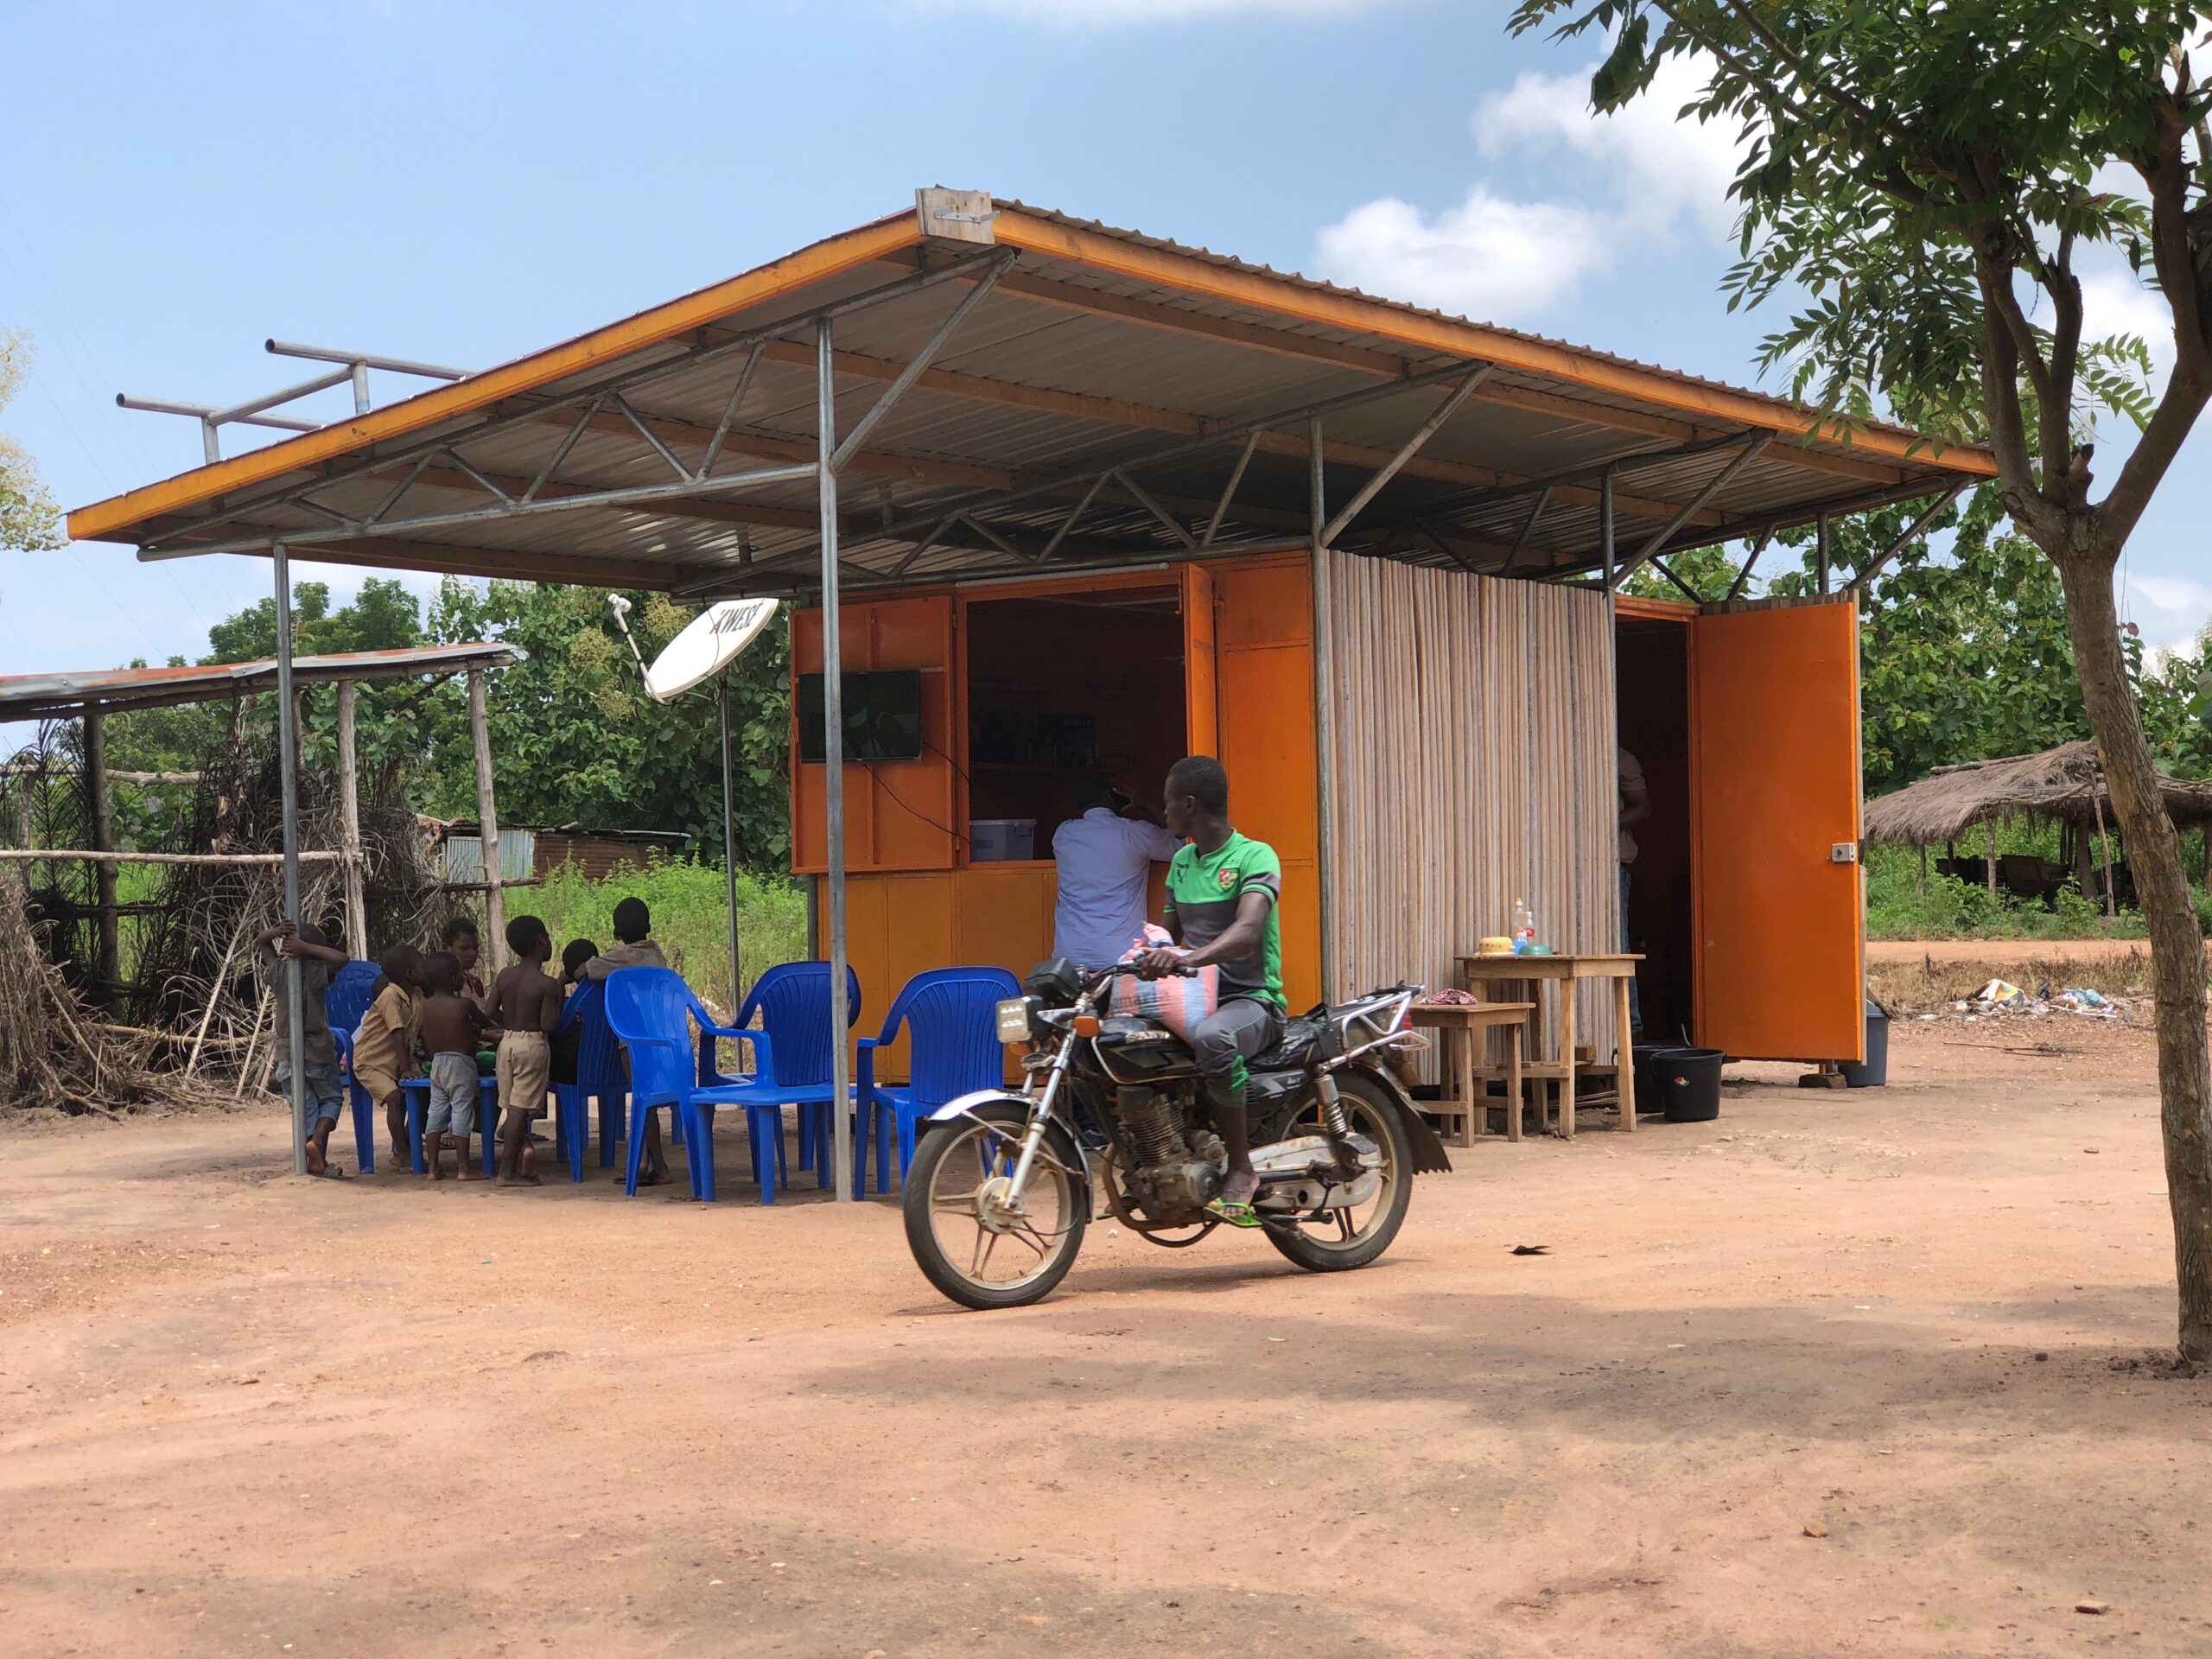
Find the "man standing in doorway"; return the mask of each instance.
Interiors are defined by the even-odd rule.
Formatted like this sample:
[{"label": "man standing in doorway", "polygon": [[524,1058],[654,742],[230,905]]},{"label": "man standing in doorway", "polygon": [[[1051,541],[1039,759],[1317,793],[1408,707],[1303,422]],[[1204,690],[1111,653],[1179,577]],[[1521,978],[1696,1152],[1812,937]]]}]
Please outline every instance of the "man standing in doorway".
[{"label": "man standing in doorway", "polygon": [[1282,988],[1279,918],[1281,866],[1272,847],[1236,833],[1229,820],[1229,781],[1218,760],[1192,755],[1177,762],[1167,775],[1164,813],[1168,832],[1188,841],[1170,861],[1163,923],[1181,949],[1149,951],[1141,961],[1146,977],[1158,976],[1180,967],[1217,967],[1221,988],[1220,1006],[1193,1033],[1192,1045],[1226,1156],[1224,1189],[1205,1209],[1217,1219],[1247,1228],[1262,1224],[1251,1205],[1259,1184],[1250,1160],[1246,1105],[1247,1063],[1281,1040],[1286,1006]]},{"label": "man standing in doorway", "polygon": [[1079,791],[1080,817],[1060,823],[1051,843],[1058,873],[1054,954],[1094,973],[1119,961],[1141,938],[1146,919],[1147,891],[1152,864],[1171,861],[1181,843],[1158,823],[1125,814],[1110,782],[1102,775],[1085,779]]},{"label": "man standing in doorway", "polygon": [[[1630,751],[1617,746],[1618,784],[1618,848],[1622,951],[1633,951],[1629,917],[1632,867],[1638,855],[1639,847],[1630,827],[1649,818],[1651,813],[1645,778],[1638,760]],[[1633,972],[1629,977],[1630,1039],[1642,1035],[1640,991]]]}]

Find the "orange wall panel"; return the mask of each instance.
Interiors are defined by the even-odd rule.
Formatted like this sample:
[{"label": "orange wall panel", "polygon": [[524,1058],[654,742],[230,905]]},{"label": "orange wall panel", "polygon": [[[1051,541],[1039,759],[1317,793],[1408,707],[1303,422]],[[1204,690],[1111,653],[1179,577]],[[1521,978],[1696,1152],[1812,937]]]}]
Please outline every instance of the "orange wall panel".
[{"label": "orange wall panel", "polygon": [[[957,817],[962,809],[954,768],[956,709],[952,598],[942,594],[843,606],[841,612],[843,666],[848,674],[878,670],[920,670],[925,753],[916,761],[845,766],[846,863],[849,871],[950,868],[955,861]],[[792,636],[793,711],[792,772],[793,868],[800,873],[820,873],[827,868],[825,765],[800,763],[796,725],[797,677],[822,671],[821,613],[809,609],[795,616]]]}]

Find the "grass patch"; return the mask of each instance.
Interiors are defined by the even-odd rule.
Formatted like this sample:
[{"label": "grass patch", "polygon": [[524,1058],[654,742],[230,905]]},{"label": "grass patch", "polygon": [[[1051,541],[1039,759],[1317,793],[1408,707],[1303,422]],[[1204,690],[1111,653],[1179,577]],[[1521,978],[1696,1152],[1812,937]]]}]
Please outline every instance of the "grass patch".
[{"label": "grass patch", "polygon": [[[1941,874],[1930,867],[1924,893],[1918,887],[1918,853],[1910,847],[1877,843],[1866,848],[1868,938],[1880,940],[1927,940],[2144,939],[2148,933],[2139,910],[2124,906],[2114,918],[2103,916],[2101,899],[2087,899],[2070,883],[2062,890],[2051,907],[2000,891],[1993,897],[1983,886]],[[2024,834],[2018,847],[2000,836],[2000,852],[2037,852],[2050,855]],[[2212,896],[2196,895],[2200,926],[2212,932]]]},{"label": "grass patch", "polygon": [[[728,1010],[734,1007],[729,980],[727,896],[724,874],[719,867],[657,857],[647,867],[620,869],[603,880],[592,880],[572,863],[547,878],[541,886],[510,893],[509,915],[536,913],[547,924],[558,950],[573,938],[586,938],[603,947],[614,943],[610,914],[617,900],[633,896],[645,901],[652,914],[653,936],[672,964],[702,997]],[[748,983],[771,965],[805,956],[805,902],[802,890],[791,880],[740,873],[738,880],[738,918],[744,973]]]}]

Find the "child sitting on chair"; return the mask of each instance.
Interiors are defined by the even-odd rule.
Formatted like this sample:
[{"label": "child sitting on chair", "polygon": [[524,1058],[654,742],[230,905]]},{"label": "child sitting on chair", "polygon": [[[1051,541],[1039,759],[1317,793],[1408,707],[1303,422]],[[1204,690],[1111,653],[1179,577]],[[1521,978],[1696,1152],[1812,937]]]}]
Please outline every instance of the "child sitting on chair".
[{"label": "child sitting on chair", "polygon": [[[580,1022],[559,1026],[550,1040],[550,1081],[555,1085],[576,1084],[580,1080],[578,1071],[582,1031]],[[566,1022],[566,999],[571,999],[582,982],[582,968],[599,955],[599,949],[594,941],[579,938],[571,941],[563,950],[559,982],[564,1000],[563,1019]]]},{"label": "child sitting on chair", "polygon": [[517,959],[495,977],[491,994],[493,1020],[502,1030],[496,1054],[499,1109],[505,1116],[497,1180],[502,1185],[539,1185],[530,1136],[532,1119],[543,1112],[550,1071],[550,1035],[558,1023],[562,1005],[561,984],[543,971],[553,950],[550,933],[539,918],[524,915],[507,924],[505,941]]},{"label": "child sitting on chair", "polygon": [[490,1025],[485,1014],[466,995],[460,962],[452,952],[432,953],[423,964],[423,984],[429,995],[421,1014],[422,1044],[429,1056],[429,1098],[423,1137],[426,1179],[442,1179],[442,1151],[449,1141],[459,1154],[458,1178],[464,1182],[485,1179],[470,1157],[470,1141],[475,1128],[479,1098],[479,1073],[475,1057],[480,1035]]},{"label": "child sitting on chair", "polygon": [[371,1003],[354,1034],[353,1055],[355,1078],[372,1101],[384,1106],[393,1161],[403,1166],[408,1159],[407,1111],[400,1079],[413,1071],[421,1012],[418,991],[423,957],[416,947],[403,944],[386,950],[378,959],[382,974],[372,989]]},{"label": "child sitting on chair", "polygon": [[[583,978],[603,981],[622,968],[645,966],[665,968],[670,965],[658,944],[650,938],[651,922],[649,909],[643,900],[632,896],[619,901],[613,910],[612,923],[618,944],[584,963],[580,971]],[[664,1161],[658,1112],[647,1112],[639,1180],[639,1186],[663,1185],[670,1179]]]}]

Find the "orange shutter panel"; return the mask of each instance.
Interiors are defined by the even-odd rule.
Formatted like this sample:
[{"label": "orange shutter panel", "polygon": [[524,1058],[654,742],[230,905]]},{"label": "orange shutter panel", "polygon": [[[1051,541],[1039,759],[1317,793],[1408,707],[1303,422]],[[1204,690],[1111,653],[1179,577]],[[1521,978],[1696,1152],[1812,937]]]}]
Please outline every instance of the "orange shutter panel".
[{"label": "orange shutter panel", "polygon": [[1864,1058],[1864,937],[1859,840],[1860,782],[1856,606],[1848,601],[1700,615],[1691,622],[1691,710],[1696,1040],[1738,1058],[1815,1061]]}]

